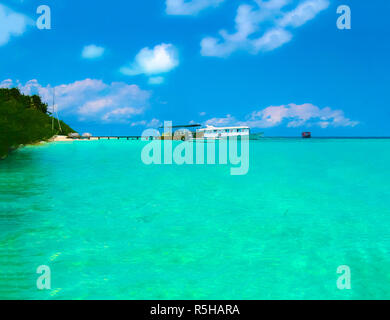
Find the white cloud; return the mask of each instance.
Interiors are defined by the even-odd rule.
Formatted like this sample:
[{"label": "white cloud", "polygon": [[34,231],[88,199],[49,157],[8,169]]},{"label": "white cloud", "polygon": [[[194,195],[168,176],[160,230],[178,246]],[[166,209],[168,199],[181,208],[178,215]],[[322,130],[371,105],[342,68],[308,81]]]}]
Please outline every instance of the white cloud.
[{"label": "white cloud", "polygon": [[13,80],[11,79],[5,79],[7,80],[3,80],[0,84],[0,88],[11,88],[13,85]]},{"label": "white cloud", "polygon": [[89,101],[85,103],[78,109],[78,113],[81,115],[85,115],[94,114],[98,113],[113,104],[114,101],[113,101],[111,97],[106,97],[108,98],[99,98],[95,100]]},{"label": "white cloud", "polygon": [[201,116],[205,116],[206,114],[206,112],[200,112],[199,115]]},{"label": "white cloud", "polygon": [[131,123],[131,126],[141,126],[151,128],[156,128],[162,126],[162,122],[160,120],[153,118],[153,119],[149,121],[143,120]]},{"label": "white cloud", "polygon": [[141,114],[144,110],[130,107],[125,107],[127,108],[118,108],[111,111],[107,113],[102,116],[102,120],[109,122],[125,122],[129,119],[133,117],[135,115]]},{"label": "white cloud", "polygon": [[206,121],[205,124],[218,126],[241,125],[246,125],[252,128],[266,128],[275,127],[284,124],[288,127],[317,126],[322,128],[333,127],[354,127],[360,123],[347,118],[342,110],[334,110],[328,107],[322,108],[322,109],[310,103],[299,105],[291,103],[292,104],[277,106],[270,106],[264,109],[252,112],[245,121],[240,121],[230,115],[220,118],[213,118]]},{"label": "white cloud", "polygon": [[255,49],[256,52],[261,51],[271,51],[279,47],[288,42],[292,39],[292,34],[289,32],[283,29],[279,28],[275,28],[268,31],[261,37],[260,38],[253,41],[253,45]]},{"label": "white cloud", "polygon": [[22,14],[13,11],[4,5],[0,4],[0,46],[7,44],[12,37],[21,36],[26,30],[28,26],[33,24],[32,20],[26,16]]},{"label": "white cloud", "polygon": [[105,50],[105,48],[103,47],[97,46],[93,44],[91,45],[85,46],[82,51],[82,57],[86,59],[95,59],[100,57],[104,54]]},{"label": "white cloud", "polygon": [[[78,116],[79,120],[113,121],[117,121],[121,122],[135,115],[142,114],[149,105],[150,92],[143,90],[136,85],[128,84],[121,82],[115,82],[107,84],[100,80],[92,79],[86,79],[81,81],[77,81],[73,83],[55,86],[56,105],[62,114]],[[49,85],[43,86],[36,80],[31,80],[24,84],[9,79],[1,82],[0,87],[17,87],[25,94],[39,94],[43,101],[51,105],[53,96],[53,88]]]},{"label": "white cloud", "polygon": [[238,125],[239,123],[239,121],[234,117],[229,114],[224,117],[218,118],[212,118],[204,122],[206,123],[203,124],[208,125],[218,126],[220,127],[234,125]]},{"label": "white cloud", "polygon": [[301,26],[308,21],[313,19],[317,14],[323,10],[327,9],[329,5],[329,0],[307,0],[299,5],[293,10],[285,14],[281,20],[277,23],[282,27],[286,27],[288,26],[297,27]]},{"label": "white cloud", "polygon": [[[134,62],[128,65],[121,68],[120,70],[123,74],[132,76],[136,75],[143,74],[150,76],[156,75],[169,72],[179,65],[178,55],[175,47],[171,44],[164,44],[157,45],[152,49],[147,47],[142,49],[137,55]],[[152,82],[157,80],[155,78]],[[158,79],[161,81],[161,78]]]},{"label": "white cloud", "polygon": [[216,7],[220,4],[226,0],[189,0],[191,1],[185,0],[166,0],[166,13],[170,15],[196,15],[201,11],[207,8],[212,7]]},{"label": "white cloud", "polygon": [[[226,57],[238,50],[245,50],[253,54],[257,54],[259,52],[270,51],[275,49],[290,41],[293,36],[289,28],[295,28],[303,25],[329,6],[329,0],[303,0],[291,10],[291,5],[297,4],[297,0],[270,0],[266,2],[261,0],[253,0],[257,5],[250,5],[244,4],[239,6],[237,12],[235,20],[235,33],[229,33],[225,30],[219,31],[220,37],[207,37],[201,40],[201,54],[205,56]],[[289,8],[287,11],[282,9]]]},{"label": "white cloud", "polygon": [[151,84],[161,84],[163,83],[165,79],[163,77],[159,76],[160,77],[153,77],[149,78],[149,79],[148,83]]}]

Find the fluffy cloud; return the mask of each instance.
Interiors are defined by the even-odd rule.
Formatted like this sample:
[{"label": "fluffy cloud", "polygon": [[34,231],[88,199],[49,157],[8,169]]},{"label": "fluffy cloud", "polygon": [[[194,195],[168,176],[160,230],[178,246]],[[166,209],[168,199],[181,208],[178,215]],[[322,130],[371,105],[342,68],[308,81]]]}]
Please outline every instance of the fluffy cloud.
[{"label": "fluffy cloud", "polygon": [[204,124],[206,125],[222,127],[226,126],[230,126],[239,125],[240,122],[234,117],[229,114],[225,116],[227,117],[215,118],[213,118],[206,121],[205,122]]},{"label": "fluffy cloud", "polygon": [[282,19],[278,22],[281,27],[285,27],[289,26],[296,27],[302,26],[304,24],[308,21],[313,19],[320,12],[328,8],[329,4],[329,0],[308,0],[303,2],[299,5],[293,10],[285,14]]},{"label": "fluffy cloud", "polygon": [[136,115],[142,114],[144,110],[131,107],[126,107],[124,108],[118,108],[111,111],[103,115],[102,120],[106,121],[107,122],[128,122],[126,121]]},{"label": "fluffy cloud", "polygon": [[131,126],[141,126],[151,128],[156,128],[162,126],[162,122],[160,120],[153,118],[155,119],[153,119],[149,121],[143,120],[131,123]]},{"label": "fluffy cloud", "polygon": [[322,128],[333,127],[354,127],[360,123],[347,118],[342,110],[334,110],[328,107],[322,108],[322,109],[310,103],[300,105],[292,104],[277,106],[271,106],[261,110],[252,112],[245,121],[239,121],[230,115],[222,118],[216,118],[210,119],[205,122],[206,125],[224,126],[235,125],[246,125],[252,128],[265,128],[276,127],[285,123],[287,127],[318,126]]},{"label": "fluffy cloud", "polygon": [[[134,62],[120,69],[121,73],[131,76],[142,74],[149,76],[151,76],[169,72],[179,65],[178,55],[175,47],[171,44],[164,44],[157,45],[152,49],[147,47],[142,49],[136,56]],[[152,83],[157,84],[157,82],[162,83],[164,78],[159,77],[151,80]]]},{"label": "fluffy cloud", "polygon": [[[303,25],[329,6],[329,0],[306,0],[302,1],[292,9],[286,11],[283,9],[297,3],[297,0],[270,0],[266,2],[261,0],[253,0],[256,4],[255,6],[244,4],[239,6],[235,20],[235,33],[229,33],[225,30],[220,30],[220,38],[212,37],[206,37],[201,42],[201,54],[204,56],[226,57],[238,50],[246,50],[253,54],[273,50],[292,40],[292,29],[296,28]],[[263,32],[262,26],[267,26]]]},{"label": "fluffy cloud", "polygon": [[148,83],[151,84],[161,84],[163,83],[165,79],[163,77],[159,76],[160,77],[153,77],[149,78],[149,79]]},{"label": "fluffy cloud", "polygon": [[26,30],[28,25],[32,25],[33,23],[31,19],[24,15],[13,11],[4,5],[0,4],[0,46],[5,45],[9,41],[11,37],[21,36]]},{"label": "fluffy cloud", "polygon": [[[81,120],[93,120],[123,122],[136,115],[142,114],[149,105],[150,92],[142,90],[136,85],[127,84],[122,82],[115,82],[107,84],[100,80],[90,79],[81,80],[73,83],[61,85],[54,87],[57,107],[62,114],[75,115]],[[51,105],[53,97],[53,87],[40,85],[37,80],[31,80],[24,84],[7,79],[1,82],[0,87],[17,87],[25,94],[39,94],[45,102]]]},{"label": "fluffy cloud", "polygon": [[92,45],[85,46],[82,51],[82,57],[86,59],[95,59],[100,57],[104,54],[105,50],[105,48],[98,46],[92,44]]},{"label": "fluffy cloud", "polygon": [[292,39],[292,34],[289,32],[283,29],[279,28],[275,28],[268,31],[261,37],[260,38],[253,41],[253,45],[255,50],[255,52],[264,51],[271,51],[279,47],[288,42]]},{"label": "fluffy cloud", "polygon": [[172,15],[196,15],[201,11],[207,8],[212,7],[216,7],[226,0],[192,0],[188,1],[184,0],[166,0],[166,13]]}]

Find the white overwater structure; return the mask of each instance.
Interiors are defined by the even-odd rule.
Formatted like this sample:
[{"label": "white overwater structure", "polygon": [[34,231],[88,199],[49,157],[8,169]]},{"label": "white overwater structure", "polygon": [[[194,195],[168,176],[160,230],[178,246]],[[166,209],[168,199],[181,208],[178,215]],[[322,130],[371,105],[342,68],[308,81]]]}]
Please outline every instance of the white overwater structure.
[{"label": "white overwater structure", "polygon": [[[263,133],[251,133],[250,127],[246,126],[217,127],[209,125],[201,129],[201,124],[177,125],[173,126],[171,122],[164,122],[164,126],[159,127],[159,129],[164,129],[164,133],[156,139],[165,140],[173,140],[190,141],[199,140],[203,141],[212,140],[216,140],[234,138],[247,138],[250,140],[258,140],[263,137]],[[195,128],[199,128],[195,130],[190,130]],[[177,130],[173,132],[172,128]]]},{"label": "white overwater structure", "polygon": [[223,127],[216,127],[207,125],[206,128],[197,129],[197,137],[202,137],[205,139],[222,139],[232,137],[249,137],[250,133],[250,128],[246,126]]}]

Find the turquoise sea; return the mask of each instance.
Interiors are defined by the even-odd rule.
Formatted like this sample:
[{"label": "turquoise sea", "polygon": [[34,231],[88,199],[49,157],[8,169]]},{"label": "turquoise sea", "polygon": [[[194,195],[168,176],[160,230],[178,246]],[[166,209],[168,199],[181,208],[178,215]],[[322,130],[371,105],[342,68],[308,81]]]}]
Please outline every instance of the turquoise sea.
[{"label": "turquoise sea", "polygon": [[[144,165],[140,156],[146,141],[109,141],[57,143],[28,147],[19,150],[0,163],[0,299],[390,299],[390,139],[268,139],[252,141],[250,147],[250,170],[245,176],[230,176],[230,165]],[[51,268],[51,290],[38,290],[36,284],[39,275],[35,272],[41,264]],[[340,275],[336,272],[339,265],[348,265],[351,271],[351,290],[339,290],[335,284]]]}]

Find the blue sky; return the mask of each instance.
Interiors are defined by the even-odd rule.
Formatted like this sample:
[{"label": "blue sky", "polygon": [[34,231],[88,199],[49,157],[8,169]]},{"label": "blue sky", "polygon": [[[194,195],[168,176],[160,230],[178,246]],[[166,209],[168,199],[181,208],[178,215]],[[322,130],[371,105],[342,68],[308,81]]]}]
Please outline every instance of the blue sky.
[{"label": "blue sky", "polygon": [[[389,59],[389,22],[390,6],[388,1],[318,0],[195,0],[92,1],[50,0],[43,2],[32,0],[7,0],[0,3],[0,87],[18,86],[24,93],[39,93],[46,101],[50,101],[55,86],[59,116],[77,130],[96,134],[139,134],[147,128],[158,126],[164,119],[179,124],[193,122],[218,125],[247,124],[255,131],[263,131],[269,136],[297,136],[303,131],[311,131],[318,136],[390,136]],[[336,12],[338,5],[347,5],[351,8],[352,26],[351,30],[340,30],[335,26],[339,16]],[[41,30],[36,27],[37,9],[42,3],[51,8],[51,30]]]}]

